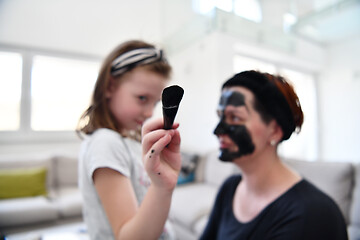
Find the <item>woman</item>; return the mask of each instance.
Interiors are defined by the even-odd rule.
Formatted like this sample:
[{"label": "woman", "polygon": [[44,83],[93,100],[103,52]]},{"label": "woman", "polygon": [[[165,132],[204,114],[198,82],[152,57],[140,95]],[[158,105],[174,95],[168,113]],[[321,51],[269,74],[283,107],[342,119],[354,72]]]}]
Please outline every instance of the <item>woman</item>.
[{"label": "woman", "polygon": [[214,132],[220,143],[220,160],[234,162],[241,170],[241,175],[233,176],[227,179],[219,191],[216,201],[207,225],[200,239],[310,239],[323,239],[347,239],[346,225],[343,217],[338,207],[332,199],[283,163],[277,153],[277,147],[280,142],[288,139],[295,130],[300,131],[303,121],[303,114],[299,100],[291,85],[282,77],[254,71],[247,71],[237,74],[223,84],[221,97],[218,109],[220,121]]}]

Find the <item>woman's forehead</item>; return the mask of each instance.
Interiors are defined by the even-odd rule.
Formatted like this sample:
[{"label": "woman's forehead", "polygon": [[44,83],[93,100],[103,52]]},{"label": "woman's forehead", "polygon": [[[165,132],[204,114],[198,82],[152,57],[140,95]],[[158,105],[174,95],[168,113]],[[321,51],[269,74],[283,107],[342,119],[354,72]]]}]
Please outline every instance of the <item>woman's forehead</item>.
[{"label": "woman's forehead", "polygon": [[232,87],[230,88],[225,88],[222,93],[220,100],[219,105],[223,106],[229,105],[238,106],[243,105],[247,105],[246,103],[252,102],[253,96],[252,92],[245,88],[241,87]]}]

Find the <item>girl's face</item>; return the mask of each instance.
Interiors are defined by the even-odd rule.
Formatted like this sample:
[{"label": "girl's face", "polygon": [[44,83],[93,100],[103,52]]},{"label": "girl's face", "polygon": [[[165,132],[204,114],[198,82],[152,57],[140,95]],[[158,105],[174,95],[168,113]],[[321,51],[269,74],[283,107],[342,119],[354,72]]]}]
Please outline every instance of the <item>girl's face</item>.
[{"label": "girl's face", "polygon": [[120,84],[113,83],[107,93],[109,108],[122,130],[135,130],[140,128],[146,119],[150,118],[152,116],[155,105],[160,101],[160,97],[166,83],[166,78],[156,73],[150,71],[143,67],[137,67],[137,68],[123,75]]},{"label": "girl's face", "polygon": [[273,123],[267,124],[263,122],[259,113],[254,108],[254,96],[252,92],[245,88],[241,87],[232,87],[224,90],[220,100],[218,111],[220,121],[214,132],[219,139],[221,152],[220,159],[224,161],[232,161],[243,156],[255,156],[263,150],[268,144],[272,131]]}]

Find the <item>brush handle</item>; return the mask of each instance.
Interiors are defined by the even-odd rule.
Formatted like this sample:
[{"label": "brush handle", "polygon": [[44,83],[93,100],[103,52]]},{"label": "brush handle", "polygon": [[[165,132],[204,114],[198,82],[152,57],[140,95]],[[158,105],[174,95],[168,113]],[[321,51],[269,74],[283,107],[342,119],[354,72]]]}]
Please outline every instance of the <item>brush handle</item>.
[{"label": "brush handle", "polygon": [[172,124],[173,126],[174,121],[178,108],[178,106],[170,108],[164,108],[163,106],[163,113],[164,127],[162,127],[166,130],[172,129]]},{"label": "brush handle", "polygon": [[167,130],[172,129],[172,125],[173,125],[176,114],[177,114],[178,108],[184,93],[184,91],[180,86],[174,85],[164,89],[162,94],[163,112],[164,126],[163,128]]}]

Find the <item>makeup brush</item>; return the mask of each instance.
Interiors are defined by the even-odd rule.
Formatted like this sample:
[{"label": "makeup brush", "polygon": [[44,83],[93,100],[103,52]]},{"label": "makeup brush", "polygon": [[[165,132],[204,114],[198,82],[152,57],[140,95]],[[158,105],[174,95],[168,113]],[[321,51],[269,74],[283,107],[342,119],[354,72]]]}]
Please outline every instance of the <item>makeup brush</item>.
[{"label": "makeup brush", "polygon": [[172,128],[173,123],[178,110],[179,105],[184,93],[184,89],[179,86],[175,85],[167,87],[163,90],[162,95],[162,104],[164,124],[164,129],[168,130]]}]

